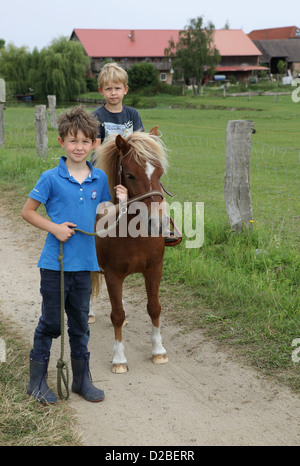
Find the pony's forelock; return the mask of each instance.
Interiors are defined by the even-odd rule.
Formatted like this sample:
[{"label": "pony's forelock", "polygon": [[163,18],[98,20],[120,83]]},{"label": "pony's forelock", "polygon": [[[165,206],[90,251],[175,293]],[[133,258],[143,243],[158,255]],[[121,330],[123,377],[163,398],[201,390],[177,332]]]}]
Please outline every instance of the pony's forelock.
[{"label": "pony's forelock", "polygon": [[[160,164],[166,173],[168,167],[167,150],[161,140],[156,136],[141,131],[137,131],[130,134],[126,139],[130,146],[129,152],[124,156],[132,156],[138,164],[142,165],[148,161],[154,165]],[[114,188],[116,181],[116,171],[118,151],[115,142],[116,135],[111,135],[106,138],[104,142],[100,145],[95,154],[96,160],[95,166],[103,170],[107,175],[110,192],[113,202],[115,199],[115,192]]]},{"label": "pony's forelock", "polygon": [[140,164],[143,164],[148,161],[155,165],[160,164],[165,172],[167,171],[168,165],[166,149],[162,141],[156,136],[143,132],[133,132],[128,136],[127,140],[131,147],[129,154],[133,156],[136,162]]}]

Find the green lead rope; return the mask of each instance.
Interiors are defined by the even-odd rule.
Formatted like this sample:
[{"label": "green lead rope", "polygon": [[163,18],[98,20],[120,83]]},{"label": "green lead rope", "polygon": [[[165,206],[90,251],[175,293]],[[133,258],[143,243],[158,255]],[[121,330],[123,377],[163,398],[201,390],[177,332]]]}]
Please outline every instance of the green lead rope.
[{"label": "green lead rope", "polygon": [[[64,281],[63,258],[63,242],[60,242],[60,253],[58,257],[60,264],[60,281],[61,303],[61,352],[60,357],[57,362],[57,387],[59,398],[67,400],[69,397],[69,369],[67,364],[64,360],[64,299]],[[62,386],[62,380],[65,387],[66,393],[65,397],[63,394]]]}]

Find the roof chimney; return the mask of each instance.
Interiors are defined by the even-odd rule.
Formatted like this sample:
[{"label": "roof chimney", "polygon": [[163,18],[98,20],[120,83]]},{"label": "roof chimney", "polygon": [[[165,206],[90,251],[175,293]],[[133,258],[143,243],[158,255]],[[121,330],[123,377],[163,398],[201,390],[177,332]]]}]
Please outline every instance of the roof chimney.
[{"label": "roof chimney", "polygon": [[129,35],[128,36],[133,43],[135,40],[135,31],[133,30],[131,30]]}]

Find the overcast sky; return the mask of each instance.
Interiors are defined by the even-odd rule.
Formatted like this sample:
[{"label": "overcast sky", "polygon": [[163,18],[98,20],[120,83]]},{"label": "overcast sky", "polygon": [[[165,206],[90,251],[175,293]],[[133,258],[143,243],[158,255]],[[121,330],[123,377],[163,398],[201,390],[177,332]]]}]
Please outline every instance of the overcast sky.
[{"label": "overcast sky", "polygon": [[235,0],[148,0],[115,0],[106,2],[102,0],[53,0],[49,1],[41,0],[3,0],[0,10],[0,39],[4,39],[6,44],[12,43],[18,47],[27,46],[31,51],[35,46],[40,50],[44,47],[48,47],[53,39],[63,36],[70,37],[73,29],[78,28],[113,29],[182,29],[188,24],[190,19],[203,15],[205,23],[211,21],[217,29],[222,29],[227,21],[231,29],[242,29],[246,34],[255,29],[290,26],[300,26],[300,5],[299,0],[289,0],[285,2],[277,0],[272,1],[256,0],[239,1]]}]

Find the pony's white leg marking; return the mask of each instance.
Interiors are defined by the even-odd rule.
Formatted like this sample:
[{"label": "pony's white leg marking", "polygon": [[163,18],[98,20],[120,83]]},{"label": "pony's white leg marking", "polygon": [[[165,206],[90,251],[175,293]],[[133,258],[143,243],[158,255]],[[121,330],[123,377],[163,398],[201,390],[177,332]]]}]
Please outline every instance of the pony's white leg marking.
[{"label": "pony's white leg marking", "polygon": [[113,347],[114,353],[114,357],[112,363],[115,364],[127,364],[127,361],[124,352],[124,347],[123,343],[116,340]]},{"label": "pony's white leg marking", "polygon": [[152,326],[152,333],[151,337],[152,347],[152,354],[153,356],[157,355],[166,354],[166,351],[162,344],[162,340],[159,326],[158,328],[153,325]]}]

